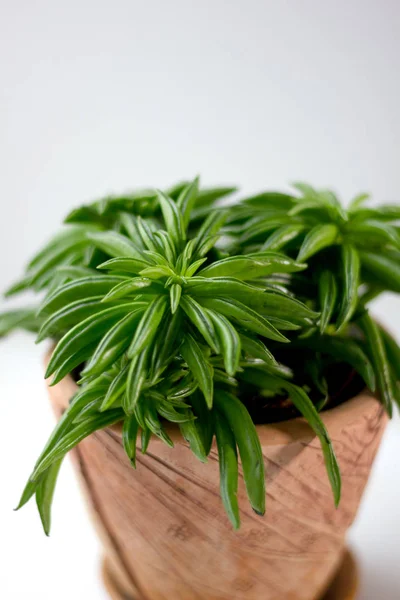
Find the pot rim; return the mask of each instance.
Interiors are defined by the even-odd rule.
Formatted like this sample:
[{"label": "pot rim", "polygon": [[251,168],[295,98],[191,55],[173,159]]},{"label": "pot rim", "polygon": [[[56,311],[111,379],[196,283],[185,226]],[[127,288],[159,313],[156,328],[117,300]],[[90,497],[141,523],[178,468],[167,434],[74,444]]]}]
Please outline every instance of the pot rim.
[{"label": "pot rim", "polygon": [[[309,443],[317,436],[303,417],[297,417],[285,421],[255,426],[262,446],[285,445],[298,442]],[[339,405],[320,413],[322,419],[333,441],[335,437],[344,427],[358,420],[363,413],[368,412],[369,407],[378,403],[377,398],[365,388],[361,393]],[[68,375],[55,386],[51,386],[47,379],[47,385],[51,390],[51,395],[60,409],[68,408],[70,398],[76,393],[78,386],[70,375]],[[187,444],[182,437],[178,425],[168,422],[164,427],[174,444]],[[109,428],[116,434],[122,437],[122,427],[119,423]],[[50,360],[51,350],[45,355],[45,366]],[[164,443],[153,435],[152,443]],[[381,411],[384,412],[383,405]]]}]

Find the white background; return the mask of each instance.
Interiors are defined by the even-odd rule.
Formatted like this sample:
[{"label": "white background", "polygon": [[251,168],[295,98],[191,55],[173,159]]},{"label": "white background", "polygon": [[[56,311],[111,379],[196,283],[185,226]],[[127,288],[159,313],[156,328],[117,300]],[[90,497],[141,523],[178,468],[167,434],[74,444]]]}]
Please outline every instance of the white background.
[{"label": "white background", "polygon": [[[335,187],[345,199],[359,191],[370,190],[378,201],[399,202],[398,170],[400,129],[399,106],[400,6],[397,0],[276,1],[202,0],[90,1],[0,0],[0,162],[1,168],[0,217],[0,288],[10,284],[20,273],[27,258],[55,230],[68,209],[106,193],[148,184],[160,186],[200,173],[204,183],[239,183],[247,194],[264,187],[279,187],[298,179]],[[63,468],[56,494],[52,538],[43,537],[33,503],[19,513],[11,512],[33,463],[53,424],[42,379],[42,347],[36,347],[28,335],[19,334],[0,344],[1,435],[0,446],[2,479],[0,499],[1,597],[7,600],[30,598],[34,600],[101,599],[105,597],[98,579],[98,544],[90,527],[69,464]],[[400,550],[400,421],[394,420],[388,430],[357,522],[349,536],[362,566],[362,589],[358,600],[394,600],[400,596],[399,554]],[[375,313],[400,337],[399,299],[387,296],[376,305]]]}]

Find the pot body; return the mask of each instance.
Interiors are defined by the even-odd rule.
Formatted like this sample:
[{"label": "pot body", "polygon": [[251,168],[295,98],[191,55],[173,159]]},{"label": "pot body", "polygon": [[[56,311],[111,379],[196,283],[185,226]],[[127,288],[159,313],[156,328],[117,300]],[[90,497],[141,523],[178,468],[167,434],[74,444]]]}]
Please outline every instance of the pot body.
[{"label": "pot body", "polygon": [[[119,429],[107,429],[96,433],[83,441],[73,453],[108,557],[108,566],[112,568],[123,598],[142,600],[315,600],[322,595],[339,565],[345,548],[345,534],[355,517],[387,419],[382,407],[374,397],[364,393],[342,405],[323,414],[341,469],[343,481],[342,499],[339,509],[335,508],[319,442],[302,418],[267,426],[258,426],[267,474],[267,510],[264,517],[257,516],[249,507],[241,473],[238,494],[242,525],[238,532],[233,531],[224,511],[219,494],[219,468],[216,447],[212,449],[207,465],[199,463],[187,445],[173,429],[168,432],[175,438],[175,448],[171,449],[158,440],[153,440],[146,455],[138,453],[136,471],[132,468],[124,452]],[[68,378],[49,390],[53,406],[58,414],[64,409],[76,388],[72,380]]]}]

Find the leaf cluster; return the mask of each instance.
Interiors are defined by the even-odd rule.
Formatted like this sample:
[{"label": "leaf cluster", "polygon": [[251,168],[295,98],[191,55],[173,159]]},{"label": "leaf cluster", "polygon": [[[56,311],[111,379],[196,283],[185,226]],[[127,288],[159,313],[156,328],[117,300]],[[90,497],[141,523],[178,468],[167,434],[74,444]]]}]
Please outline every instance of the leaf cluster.
[{"label": "leaf cluster", "polygon": [[145,453],[153,435],[172,447],[168,423],[174,423],[198,459],[206,463],[215,436],[220,462],[221,498],[234,528],[240,527],[237,493],[240,460],[249,501],[257,515],[265,512],[265,465],[249,399],[268,417],[272,404],[288,398],[294,413],[303,416],[319,438],[336,505],[340,501],[341,477],[333,447],[319,412],[333,401],[329,372],[345,364],[373,391],[377,390],[388,414],[399,399],[400,351],[396,343],[368,314],[367,303],[384,290],[400,290],[398,206],[364,208],[365,197],[356,198],[346,211],[333,193],[297,183],[295,195],[266,192],[229,206],[220,205],[220,199],[233,192],[234,188],[200,189],[198,178],[165,191],[151,190],[105,199],[79,208],[68,215],[65,228],[31,259],[24,277],[7,292],[11,295],[28,288],[45,294],[37,309],[10,311],[0,316],[0,335],[18,327],[37,332],[39,341],[49,338],[57,342],[45,375],[53,385],[79,369],[79,388],[36,463],[20,500],[20,508],[35,494],[44,529],[49,533],[51,504],[59,468],[67,452],[94,431],[122,422],[125,453],[135,468],[137,444]]}]

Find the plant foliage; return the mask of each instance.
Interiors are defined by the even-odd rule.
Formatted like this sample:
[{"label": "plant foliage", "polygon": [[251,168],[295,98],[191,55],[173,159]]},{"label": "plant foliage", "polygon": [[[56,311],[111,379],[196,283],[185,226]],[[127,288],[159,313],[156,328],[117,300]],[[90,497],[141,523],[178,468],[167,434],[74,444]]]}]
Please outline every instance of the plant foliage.
[{"label": "plant foliage", "polygon": [[0,316],[0,335],[18,327],[37,332],[39,341],[49,338],[57,342],[45,373],[52,386],[79,368],[79,388],[38,459],[20,500],[20,508],[35,494],[44,529],[49,532],[51,503],[59,468],[66,453],[94,431],[122,422],[122,442],[131,465],[135,468],[137,443],[144,453],[153,434],[172,447],[168,422],[175,423],[197,458],[206,463],[215,435],[220,461],[221,498],[234,528],[240,527],[240,517],[237,496],[240,459],[249,501],[257,515],[265,512],[265,483],[264,462],[255,424],[260,413],[267,422],[273,406],[289,398],[293,414],[303,416],[319,438],[336,506],[340,501],[341,485],[340,472],[332,444],[319,412],[336,398],[329,373],[345,364],[350,374],[358,373],[372,392],[376,389],[389,415],[399,398],[400,351],[395,341],[370,318],[366,304],[384,290],[400,291],[400,237],[397,222],[400,216],[399,206],[365,207],[365,197],[357,197],[346,211],[332,191],[318,191],[306,184],[296,184],[296,194],[266,192],[227,206],[219,201],[235,188],[200,189],[198,178],[165,191],[151,190],[100,200],[69,213],[65,228],[31,259],[23,278],[8,291],[9,296],[29,288],[44,294],[38,308],[10,311]]}]

